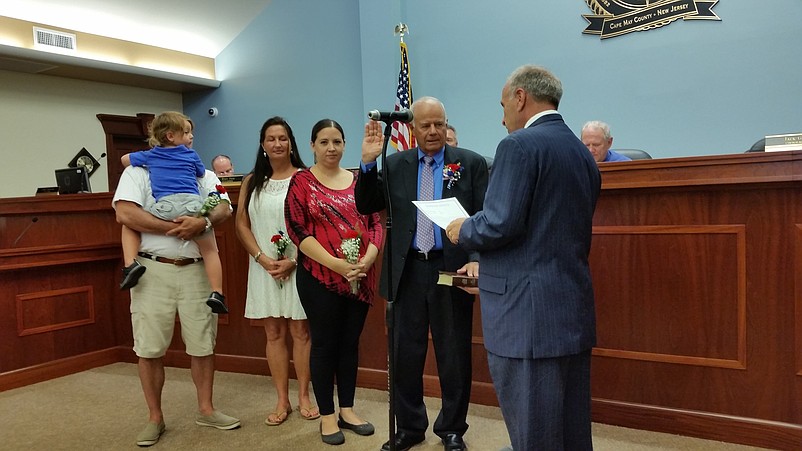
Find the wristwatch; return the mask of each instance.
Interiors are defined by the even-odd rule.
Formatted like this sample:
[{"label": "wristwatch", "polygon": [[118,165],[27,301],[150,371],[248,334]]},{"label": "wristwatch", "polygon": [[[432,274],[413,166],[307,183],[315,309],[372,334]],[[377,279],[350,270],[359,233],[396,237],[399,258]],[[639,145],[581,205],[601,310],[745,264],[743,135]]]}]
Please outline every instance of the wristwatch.
[{"label": "wristwatch", "polygon": [[212,227],[212,223],[208,217],[204,216],[205,221],[206,223],[205,227],[205,231],[209,231]]}]

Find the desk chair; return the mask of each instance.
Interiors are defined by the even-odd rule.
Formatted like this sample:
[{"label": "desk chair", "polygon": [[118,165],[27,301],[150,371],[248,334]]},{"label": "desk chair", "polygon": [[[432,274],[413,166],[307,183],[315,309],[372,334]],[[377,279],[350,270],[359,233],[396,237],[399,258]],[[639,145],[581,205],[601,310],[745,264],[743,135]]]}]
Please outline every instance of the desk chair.
[{"label": "desk chair", "polygon": [[764,152],[765,150],[765,138],[761,138],[761,139],[754,143],[749,149],[745,151],[745,153],[758,152]]},{"label": "desk chair", "polygon": [[652,157],[646,152],[642,150],[638,149],[612,149],[616,152],[629,158],[633,160],[652,159]]}]

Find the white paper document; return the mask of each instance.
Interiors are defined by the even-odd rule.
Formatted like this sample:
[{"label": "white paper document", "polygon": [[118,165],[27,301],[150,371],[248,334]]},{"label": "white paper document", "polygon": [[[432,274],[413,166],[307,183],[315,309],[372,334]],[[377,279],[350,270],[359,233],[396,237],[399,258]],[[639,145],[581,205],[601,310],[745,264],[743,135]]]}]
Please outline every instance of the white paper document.
[{"label": "white paper document", "polygon": [[412,201],[417,208],[434,223],[442,229],[446,229],[449,224],[455,219],[470,217],[456,198],[452,197],[438,200],[426,201]]}]

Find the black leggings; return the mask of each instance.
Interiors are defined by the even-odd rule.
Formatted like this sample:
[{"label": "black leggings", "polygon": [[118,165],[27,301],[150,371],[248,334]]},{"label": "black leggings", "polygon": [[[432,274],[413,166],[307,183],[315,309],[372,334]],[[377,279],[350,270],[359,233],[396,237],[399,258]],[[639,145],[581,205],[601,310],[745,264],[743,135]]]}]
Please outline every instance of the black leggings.
[{"label": "black leggings", "polygon": [[328,290],[301,265],[297,269],[297,287],[302,305],[308,318],[311,338],[310,368],[312,385],[321,415],[329,415],[335,413],[334,400],[334,384],[336,378],[340,408],[353,408],[358,366],[358,353],[359,339],[367,316],[369,304],[334,293]]}]

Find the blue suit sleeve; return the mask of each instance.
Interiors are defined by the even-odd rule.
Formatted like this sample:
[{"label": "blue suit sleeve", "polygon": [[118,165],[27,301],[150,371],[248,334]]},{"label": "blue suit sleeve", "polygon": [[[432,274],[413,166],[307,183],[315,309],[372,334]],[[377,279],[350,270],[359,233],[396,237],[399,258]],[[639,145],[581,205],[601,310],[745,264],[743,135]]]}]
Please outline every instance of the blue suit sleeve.
[{"label": "blue suit sleeve", "polygon": [[519,142],[511,136],[507,136],[498,146],[489,183],[482,210],[465,221],[460,231],[459,243],[467,249],[479,251],[501,247],[525,234],[533,191],[537,183],[537,179],[530,176],[522,178],[521,174],[537,174],[537,171],[526,166],[537,164],[531,152],[525,152]]}]

